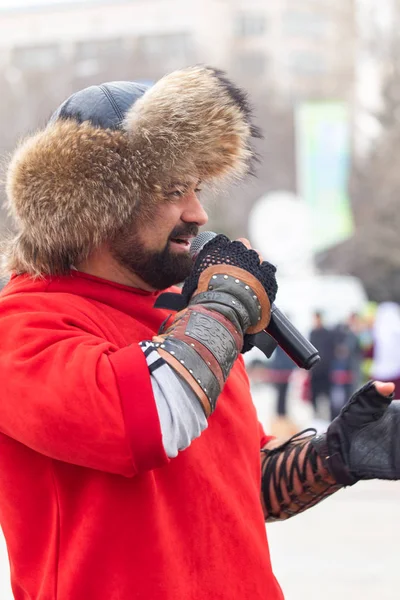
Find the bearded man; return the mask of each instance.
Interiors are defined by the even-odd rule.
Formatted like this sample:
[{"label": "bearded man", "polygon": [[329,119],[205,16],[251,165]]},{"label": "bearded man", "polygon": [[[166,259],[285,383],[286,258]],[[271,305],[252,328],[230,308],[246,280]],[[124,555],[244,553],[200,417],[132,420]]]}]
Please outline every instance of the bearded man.
[{"label": "bearded man", "polygon": [[[265,330],[277,289],[274,266],[262,261],[246,240],[231,242],[220,234],[203,247],[193,266],[189,251],[191,241],[208,219],[199,197],[201,186],[218,186],[247,175],[253,162],[252,138],[258,135],[244,93],[219,72],[204,66],[173,72],[148,89],[132,82],[107,83],[76,92],[59,107],[45,128],[23,141],[12,156],[7,175],[8,202],[17,230],[6,250],[5,265],[11,277],[0,296],[0,371],[3,391],[0,406],[0,519],[9,554],[15,600],[214,600],[218,599],[279,600],[283,595],[271,569],[265,522],[296,514],[342,487],[370,477],[398,478],[399,468],[394,444],[399,428],[396,404],[391,404],[392,384],[369,384],[353,397],[324,437],[300,436],[281,444],[267,437],[258,423],[241,354],[246,335]],[[182,281],[184,307],[177,315],[153,306],[161,292]]]}]

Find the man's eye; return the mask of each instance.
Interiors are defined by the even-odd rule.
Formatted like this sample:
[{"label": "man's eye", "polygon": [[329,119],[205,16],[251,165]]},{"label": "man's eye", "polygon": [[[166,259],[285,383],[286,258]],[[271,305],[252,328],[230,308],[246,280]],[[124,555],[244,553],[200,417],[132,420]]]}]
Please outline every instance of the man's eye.
[{"label": "man's eye", "polygon": [[200,194],[198,193],[202,192],[202,188],[195,188],[195,190],[194,190],[196,194]]},{"label": "man's eye", "polygon": [[184,191],[178,189],[167,193],[168,198],[169,197],[176,198],[180,198],[184,195]]}]

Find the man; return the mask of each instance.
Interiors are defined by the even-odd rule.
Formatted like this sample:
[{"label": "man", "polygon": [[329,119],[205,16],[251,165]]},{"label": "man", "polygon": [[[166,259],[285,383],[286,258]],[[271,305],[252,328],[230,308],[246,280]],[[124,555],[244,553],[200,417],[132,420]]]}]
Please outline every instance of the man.
[{"label": "man", "polygon": [[313,328],[310,334],[310,342],[319,350],[320,356],[320,360],[310,372],[311,400],[316,417],[318,414],[318,407],[322,397],[326,397],[331,405],[331,380],[334,346],[334,333],[325,327],[321,313],[318,311],[313,314]]},{"label": "man", "polygon": [[337,324],[333,331],[334,350],[332,363],[331,378],[331,421],[337,416],[350,395],[361,385],[361,372],[362,350],[358,335],[359,319],[357,314],[353,313],[348,318],[346,322]]},{"label": "man", "polygon": [[[344,485],[375,474],[374,465],[363,464],[352,436],[362,437],[367,423],[369,441],[390,410],[391,384],[370,385],[358,394],[327,435],[317,439],[300,437],[280,446],[260,431],[241,356],[245,335],[265,329],[276,292],[275,269],[244,243],[218,236],[202,249],[193,267],[188,252],[190,241],[208,219],[198,197],[199,187],[244,176],[252,160],[251,139],[255,132],[244,94],[213,68],[194,67],[170,74],[148,90],[126,81],[83,89],[64,102],[45,129],[24,141],[11,159],[6,186],[18,233],[8,246],[5,263],[13,274],[0,299],[2,401],[0,405],[0,518],[10,556],[12,583],[15,599],[102,600],[278,599],[283,596],[271,570],[264,520],[287,518]],[[183,279],[186,307],[176,315],[153,307],[161,290]],[[388,461],[388,449],[382,444],[379,466]],[[388,467],[386,477],[398,477],[398,472]]]}]

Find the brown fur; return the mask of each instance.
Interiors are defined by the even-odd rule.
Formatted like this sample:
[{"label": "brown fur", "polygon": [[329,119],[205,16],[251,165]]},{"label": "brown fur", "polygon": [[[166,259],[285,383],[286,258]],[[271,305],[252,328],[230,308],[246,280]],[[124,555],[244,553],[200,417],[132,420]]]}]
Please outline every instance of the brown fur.
[{"label": "brown fur", "polygon": [[97,128],[87,122],[80,124],[73,119],[56,121],[23,142],[13,155],[7,174],[8,207],[15,220],[18,233],[9,245],[6,254],[7,270],[37,275],[63,273],[89,256],[94,249],[114,236],[127,223],[150,214],[155,203],[162,199],[164,190],[173,182],[186,181],[189,176],[201,178],[205,182],[217,184],[228,178],[242,178],[246,173],[253,155],[250,146],[252,130],[248,114],[213,70],[205,67],[195,67],[171,73],[144,94],[127,113],[123,129],[116,131]]}]

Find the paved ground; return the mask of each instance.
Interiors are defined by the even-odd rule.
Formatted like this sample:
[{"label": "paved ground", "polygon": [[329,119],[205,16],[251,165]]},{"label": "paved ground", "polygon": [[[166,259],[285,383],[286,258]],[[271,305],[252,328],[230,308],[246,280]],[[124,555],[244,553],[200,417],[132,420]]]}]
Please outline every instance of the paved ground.
[{"label": "paved ground", "polygon": [[[400,600],[400,483],[372,482],[358,485],[351,489],[339,492],[313,509],[286,522],[271,524],[268,528],[274,570],[283,588],[287,600]],[[268,426],[274,402],[273,394],[270,389],[258,389],[253,393],[261,420]],[[0,536],[0,600],[12,600],[9,582],[8,564],[4,543]],[[302,428],[310,422],[310,416],[307,406],[301,403],[291,402],[292,414]]]},{"label": "paved ground", "polygon": [[282,586],[286,600],[398,600],[400,596],[400,554],[399,550],[400,528],[399,514],[400,500],[400,486],[398,482],[358,484],[354,489],[340,492],[313,509],[286,522],[273,524],[268,527],[272,559],[275,573]]}]

